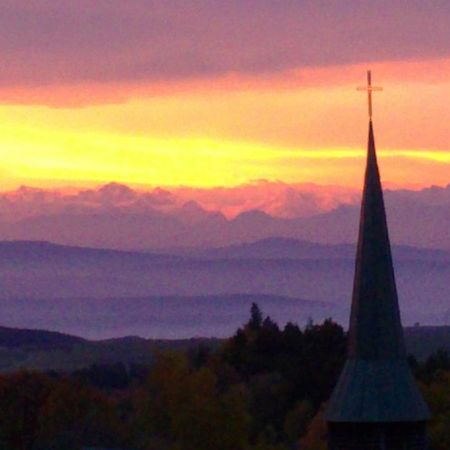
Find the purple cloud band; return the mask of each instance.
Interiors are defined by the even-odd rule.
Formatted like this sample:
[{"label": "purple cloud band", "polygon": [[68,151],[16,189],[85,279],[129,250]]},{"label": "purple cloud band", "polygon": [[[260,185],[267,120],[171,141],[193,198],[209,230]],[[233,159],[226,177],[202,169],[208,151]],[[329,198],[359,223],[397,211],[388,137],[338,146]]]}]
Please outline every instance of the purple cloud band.
[{"label": "purple cloud band", "polygon": [[0,52],[3,60],[0,66],[0,84],[4,86],[21,85],[42,85],[79,82],[144,81],[206,77],[232,72],[243,73],[268,73],[295,67],[316,66],[363,62],[374,60],[442,57],[450,55],[450,3],[446,0],[427,2],[415,0],[282,1],[270,0],[94,0],[30,0],[26,1],[4,0],[0,8]]}]

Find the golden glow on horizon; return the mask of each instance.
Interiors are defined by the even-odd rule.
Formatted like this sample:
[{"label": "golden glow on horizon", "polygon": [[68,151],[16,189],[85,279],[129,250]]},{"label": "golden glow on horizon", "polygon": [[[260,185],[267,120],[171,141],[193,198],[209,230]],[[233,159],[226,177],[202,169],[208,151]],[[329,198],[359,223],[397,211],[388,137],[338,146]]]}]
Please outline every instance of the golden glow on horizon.
[{"label": "golden glow on horizon", "polygon": [[[316,69],[317,86],[313,86],[314,70],[306,71],[304,87],[285,74],[264,83],[245,80],[239,83],[239,77],[234,77],[220,88],[208,84],[188,90],[171,90],[160,85],[160,95],[140,96],[136,89],[131,91],[131,100],[122,92],[123,103],[94,104],[80,108],[52,108],[36,105],[0,105],[0,172],[2,176],[0,191],[23,183],[46,187],[58,185],[89,185],[113,181],[135,184],[171,186],[181,185],[206,187],[222,185],[229,186],[260,179],[354,186],[359,186],[362,178],[367,134],[366,103],[355,90],[355,85],[364,80],[364,71],[360,70],[360,80],[352,78],[356,68],[351,66],[345,76],[338,77],[339,84],[333,86],[331,69]],[[450,141],[447,128],[450,112],[446,98],[450,97],[450,81],[440,79],[434,82],[425,76],[428,72],[419,65],[413,81],[399,83],[393,75],[398,73],[387,63],[380,63],[374,72],[375,82],[383,81],[385,92],[378,96],[374,105],[375,131],[383,178],[398,185],[417,185],[446,184],[450,182]],[[103,86],[100,97],[108,97]],[[63,98],[65,89],[57,88]]]}]

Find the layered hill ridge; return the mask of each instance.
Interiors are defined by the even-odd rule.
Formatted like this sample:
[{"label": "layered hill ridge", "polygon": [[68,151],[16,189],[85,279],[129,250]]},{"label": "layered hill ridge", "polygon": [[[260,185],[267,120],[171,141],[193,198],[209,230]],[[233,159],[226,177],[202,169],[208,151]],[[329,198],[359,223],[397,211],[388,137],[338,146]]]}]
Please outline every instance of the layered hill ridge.
[{"label": "layered hill ridge", "polygon": [[[0,241],[0,315],[3,319],[1,325],[28,328],[45,328],[92,338],[111,337],[129,334],[158,337],[227,336],[245,318],[252,302],[258,302],[281,323],[292,320],[304,325],[310,317],[318,321],[330,316],[346,326],[354,266],[355,247],[351,244],[327,245],[277,237],[249,243],[207,248],[173,248],[151,252],[138,252],[56,245],[48,242]],[[450,310],[448,294],[448,280],[450,276],[450,255],[448,251],[394,245],[393,252],[403,320],[405,324],[450,325]]]},{"label": "layered hill ridge", "polygon": [[[69,261],[81,258],[95,262],[96,258],[114,260],[120,259],[124,261],[137,260],[153,262],[175,262],[189,258],[210,260],[215,259],[331,259],[354,259],[356,247],[352,244],[324,244],[291,238],[277,237],[269,237],[260,240],[224,246],[206,248],[186,247],[173,247],[164,248],[153,251],[140,251],[122,250],[94,247],[88,247],[57,244],[49,241],[19,240],[12,240],[0,241],[0,261],[8,262],[31,261],[52,262]],[[450,250],[445,250],[430,248],[423,248],[404,245],[393,245],[393,251],[397,260],[450,261]]]},{"label": "layered hill ridge", "polygon": [[[51,240],[59,244],[141,250],[160,249],[171,246],[196,247],[224,246],[263,239],[275,236],[305,240],[328,244],[353,243],[355,239],[359,208],[359,192],[340,188],[309,185],[289,185],[282,183],[262,182],[247,186],[206,190],[182,188],[171,191],[160,189],[149,191],[138,191],[114,182],[99,188],[69,194],[25,188],[9,193],[0,194],[0,239],[19,240]],[[392,239],[395,244],[444,249],[450,249],[450,236],[447,231],[450,223],[450,185],[445,187],[432,187],[418,191],[404,190],[386,190],[386,204]]]}]

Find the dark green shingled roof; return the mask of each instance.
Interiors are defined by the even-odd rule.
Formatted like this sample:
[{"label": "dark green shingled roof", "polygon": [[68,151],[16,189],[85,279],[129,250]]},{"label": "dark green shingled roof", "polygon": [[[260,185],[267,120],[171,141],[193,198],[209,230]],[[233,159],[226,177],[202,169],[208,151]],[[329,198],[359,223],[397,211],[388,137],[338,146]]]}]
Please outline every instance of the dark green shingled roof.
[{"label": "dark green shingled roof", "polygon": [[372,121],[369,126],[368,152],[361,212],[349,333],[348,358],[329,403],[326,419],[331,422],[377,422],[422,421],[429,418],[429,411],[418,390],[408,367],[399,310],[398,301],[380,177],[377,163]]}]

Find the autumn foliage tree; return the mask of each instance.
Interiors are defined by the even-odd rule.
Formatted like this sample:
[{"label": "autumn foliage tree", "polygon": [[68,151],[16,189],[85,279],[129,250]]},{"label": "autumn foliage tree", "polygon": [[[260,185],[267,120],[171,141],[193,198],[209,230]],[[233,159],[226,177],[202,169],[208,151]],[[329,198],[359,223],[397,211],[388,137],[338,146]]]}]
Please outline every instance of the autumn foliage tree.
[{"label": "autumn foliage tree", "polygon": [[24,372],[0,377],[0,448],[14,450],[32,450],[37,438],[39,427],[38,419],[41,408],[48,398],[53,387],[52,381],[46,375]]},{"label": "autumn foliage tree", "polygon": [[223,392],[219,390],[218,379],[212,370],[207,367],[193,369],[184,355],[172,353],[167,353],[159,355],[147,383],[136,394],[137,425],[139,430],[141,443],[150,447],[158,445],[163,448],[190,450],[236,450],[245,449],[248,436],[249,417],[245,406],[246,394],[239,385]]},{"label": "autumn foliage tree", "polygon": [[15,450],[78,450],[82,445],[93,444],[120,446],[123,442],[120,422],[117,416],[116,405],[103,394],[87,386],[80,385],[75,379],[55,379],[39,373],[22,372],[14,375],[5,375],[0,377],[0,449]]},{"label": "autumn foliage tree", "polygon": [[[216,351],[203,347],[185,352],[166,351],[156,355],[153,364],[133,372],[123,365],[99,365],[69,374],[48,374],[25,372],[0,375],[0,450],[79,450],[85,446],[147,450],[323,450],[326,446],[326,425],[323,418],[323,412],[345,358],[346,337],[342,328],[331,320],[318,324],[310,323],[303,329],[290,322],[281,328],[269,317],[265,317],[257,305],[253,303],[249,320]],[[450,356],[441,350],[424,362],[410,361],[432,411],[432,419],[429,424],[430,450],[446,450],[450,448]]]}]

